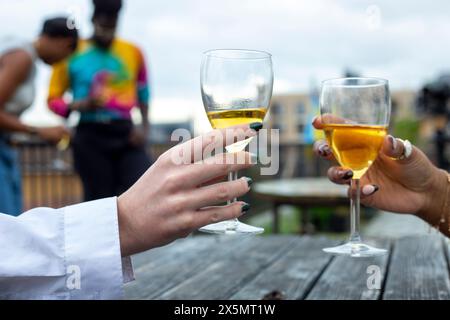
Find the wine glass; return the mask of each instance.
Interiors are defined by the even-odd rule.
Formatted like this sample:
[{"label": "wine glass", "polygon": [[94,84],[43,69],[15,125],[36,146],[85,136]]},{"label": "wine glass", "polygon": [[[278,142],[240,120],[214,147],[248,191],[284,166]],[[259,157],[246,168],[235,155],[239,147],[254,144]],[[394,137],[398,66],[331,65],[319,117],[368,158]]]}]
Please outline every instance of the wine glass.
[{"label": "wine glass", "polygon": [[360,179],[376,159],[386,135],[389,122],[391,106],[390,100],[389,85],[387,80],[375,78],[343,78],[323,81],[320,99],[320,109],[326,137],[336,159],[342,167],[351,169],[354,173],[351,182],[352,194],[350,202],[351,206],[351,234],[348,242],[340,246],[322,249],[328,253],[358,257],[366,257],[386,254],[388,250],[375,248],[363,243],[360,234]]},{"label": "wine glass", "polygon": [[67,169],[68,169],[69,165],[65,162],[64,156],[68,149],[71,143],[71,138],[70,134],[64,134],[61,139],[57,142],[56,147],[56,156],[53,162],[53,168],[59,171],[63,171]]},{"label": "wine glass", "polygon": [[[273,88],[273,74],[271,57],[270,53],[254,50],[221,49],[205,51],[201,67],[201,91],[203,103],[208,118],[213,128],[225,128],[240,124],[262,122],[268,110]],[[218,234],[261,234],[265,229],[240,223],[237,219],[211,224],[201,228],[200,231]],[[252,138],[228,145],[225,151],[232,153],[244,150]],[[231,172],[228,177],[229,181],[237,179],[237,172]]]}]

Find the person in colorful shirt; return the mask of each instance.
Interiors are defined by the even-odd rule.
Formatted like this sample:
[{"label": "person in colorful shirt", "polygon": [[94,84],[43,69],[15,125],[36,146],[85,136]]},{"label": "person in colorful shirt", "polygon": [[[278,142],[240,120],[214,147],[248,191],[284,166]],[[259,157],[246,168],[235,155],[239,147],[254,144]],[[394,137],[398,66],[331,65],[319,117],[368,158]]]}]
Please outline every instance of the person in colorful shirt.
[{"label": "person in colorful shirt", "polygon": [[[146,66],[142,52],[134,45],[115,36],[118,17],[122,4],[122,0],[94,0],[94,12],[92,20],[94,27],[94,35],[89,39],[80,41],[77,51],[68,59],[54,66],[49,88],[48,105],[51,110],[62,117],[68,117],[72,111],[79,111],[80,117],[72,143],[75,168],[79,174],[83,184],[85,201],[117,195],[129,188],[150,165],[150,160],[145,151],[145,141],[149,131],[148,113],[149,91]],[[142,128],[134,126],[131,117],[133,107],[139,107],[142,117]],[[65,93],[70,90],[73,95],[70,103],[65,97]]]}]

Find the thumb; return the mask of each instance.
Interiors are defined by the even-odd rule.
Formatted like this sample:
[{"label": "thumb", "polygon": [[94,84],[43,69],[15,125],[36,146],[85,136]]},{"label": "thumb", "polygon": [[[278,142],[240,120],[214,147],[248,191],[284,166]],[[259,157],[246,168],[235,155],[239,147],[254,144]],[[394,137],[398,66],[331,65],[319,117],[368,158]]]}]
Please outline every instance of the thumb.
[{"label": "thumb", "polygon": [[315,116],[312,121],[312,123],[313,127],[317,130],[322,130],[323,128],[322,118],[319,116]]},{"label": "thumb", "polygon": [[404,159],[400,160],[399,158],[404,155],[405,149],[404,142],[401,140],[396,138],[391,135],[387,135],[384,140],[383,142],[382,149],[382,153],[389,157],[397,160],[400,161],[406,162],[411,159],[414,158],[415,148],[412,149],[412,154],[406,159]]}]

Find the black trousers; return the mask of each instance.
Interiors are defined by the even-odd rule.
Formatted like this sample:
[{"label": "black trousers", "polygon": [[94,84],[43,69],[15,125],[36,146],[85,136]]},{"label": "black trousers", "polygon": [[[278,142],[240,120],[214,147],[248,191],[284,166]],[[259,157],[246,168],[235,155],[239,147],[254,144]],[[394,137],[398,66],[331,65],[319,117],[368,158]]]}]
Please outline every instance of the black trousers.
[{"label": "black trousers", "polygon": [[88,201],[108,197],[119,195],[128,189],[131,185],[135,183],[151,164],[150,159],[145,150],[144,146],[135,147],[129,143],[129,138],[133,125],[131,121],[114,121],[109,123],[80,123],[77,127],[75,135],[72,142],[74,165],[77,172],[81,178],[84,190],[84,201]]}]

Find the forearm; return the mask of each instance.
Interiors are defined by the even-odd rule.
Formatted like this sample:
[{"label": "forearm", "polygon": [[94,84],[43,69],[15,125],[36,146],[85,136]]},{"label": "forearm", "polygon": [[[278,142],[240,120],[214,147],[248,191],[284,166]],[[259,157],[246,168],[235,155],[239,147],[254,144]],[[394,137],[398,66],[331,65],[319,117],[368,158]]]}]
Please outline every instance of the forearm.
[{"label": "forearm", "polygon": [[140,111],[142,119],[142,127],[145,132],[148,132],[150,126],[149,117],[149,107],[148,103],[140,103],[139,106]]},{"label": "forearm", "polygon": [[434,181],[430,189],[425,196],[427,200],[424,209],[418,212],[418,216],[440,231],[449,238],[450,236],[450,177],[447,171],[436,169],[433,180]]},{"label": "forearm", "polygon": [[12,132],[31,133],[35,133],[36,129],[34,127],[23,124],[18,117],[9,114],[4,111],[0,111],[0,129],[1,131]]},{"label": "forearm", "polygon": [[137,250],[134,250],[132,242],[133,242],[130,236],[130,218],[128,214],[127,206],[124,202],[123,197],[119,196],[117,199],[117,207],[119,234],[121,256],[124,257],[137,253]]}]

